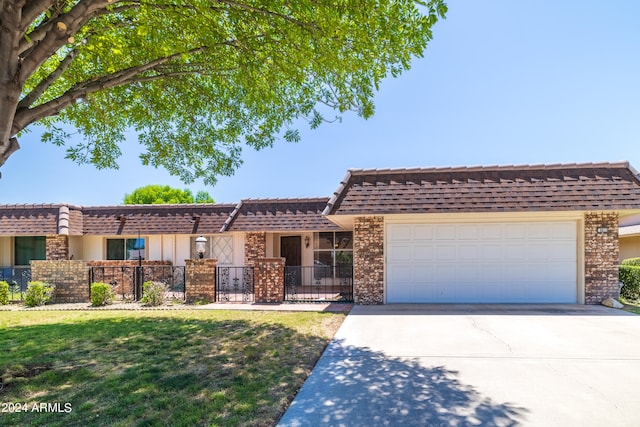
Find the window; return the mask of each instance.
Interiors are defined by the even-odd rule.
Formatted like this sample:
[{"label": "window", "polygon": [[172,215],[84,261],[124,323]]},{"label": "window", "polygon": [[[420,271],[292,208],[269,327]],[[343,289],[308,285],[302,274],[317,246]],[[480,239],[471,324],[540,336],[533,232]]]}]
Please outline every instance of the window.
[{"label": "window", "polygon": [[[207,242],[204,255],[204,258],[210,258],[217,259],[217,265],[229,265],[233,264],[233,237],[228,235],[215,236],[207,237]],[[196,237],[191,237],[191,258],[198,258],[198,255],[195,249],[195,243]]]},{"label": "window", "polygon": [[233,253],[232,236],[214,236],[212,239],[212,256],[218,260],[217,264],[225,265],[229,265],[233,263]]},{"label": "window", "polygon": [[15,265],[29,265],[31,260],[46,260],[46,238],[43,236],[22,236],[20,237],[15,237],[14,242],[14,261]]},{"label": "window", "polygon": [[107,260],[132,260],[145,259],[145,250],[146,246],[144,238],[128,238],[124,239],[107,239]]},{"label": "window", "polygon": [[314,266],[317,268],[325,268],[333,270],[334,277],[351,277],[351,268],[353,261],[353,243],[352,232],[320,232],[314,234]]}]

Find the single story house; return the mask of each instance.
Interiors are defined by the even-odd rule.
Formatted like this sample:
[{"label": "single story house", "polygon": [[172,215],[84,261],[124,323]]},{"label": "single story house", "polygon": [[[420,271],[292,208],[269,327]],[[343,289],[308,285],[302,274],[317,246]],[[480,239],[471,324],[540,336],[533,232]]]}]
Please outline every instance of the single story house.
[{"label": "single story house", "polygon": [[195,258],[195,239],[202,235],[208,240],[204,257],[217,259],[219,265],[244,266],[259,258],[284,257],[288,266],[322,266],[330,268],[352,264],[355,303],[368,304],[432,302],[437,303],[597,303],[618,292],[617,268],[624,240],[618,236],[619,225],[640,216],[640,184],[637,171],[625,162],[616,163],[361,170],[350,170],[330,198],[244,200],[237,204],[82,206],[65,204],[0,206],[0,267],[28,265],[34,259],[124,260],[141,258],[184,266],[184,259]]}]

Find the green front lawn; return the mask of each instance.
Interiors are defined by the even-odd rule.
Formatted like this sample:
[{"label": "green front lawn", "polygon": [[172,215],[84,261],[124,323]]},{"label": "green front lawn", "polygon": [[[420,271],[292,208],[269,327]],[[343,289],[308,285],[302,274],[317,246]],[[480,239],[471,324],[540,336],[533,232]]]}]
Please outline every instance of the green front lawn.
[{"label": "green front lawn", "polygon": [[66,311],[0,312],[0,425],[69,426],[210,426],[270,426],[275,424],[292,399],[344,318],[346,314],[179,310],[162,312],[150,311]]}]

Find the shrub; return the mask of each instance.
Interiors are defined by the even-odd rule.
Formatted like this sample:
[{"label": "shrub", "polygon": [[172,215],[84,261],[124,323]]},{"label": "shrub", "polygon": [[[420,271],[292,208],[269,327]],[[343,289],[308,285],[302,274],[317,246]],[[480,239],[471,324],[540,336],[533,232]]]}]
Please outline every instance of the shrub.
[{"label": "shrub", "polygon": [[621,289],[620,295],[626,299],[634,301],[640,299],[640,266],[637,266],[628,264],[624,264],[619,267],[619,280],[623,283],[623,287]]},{"label": "shrub", "polygon": [[38,281],[33,281],[28,283],[27,291],[26,291],[24,299],[25,303],[28,307],[32,307],[39,306],[46,304],[50,299],[54,290],[54,286],[50,284]]},{"label": "shrub", "polygon": [[91,284],[91,302],[92,306],[103,306],[112,303],[115,299],[115,294],[113,290],[111,285],[106,283],[100,282],[95,282]]},{"label": "shrub", "polygon": [[623,265],[636,266],[640,266],[640,258],[629,258],[624,260],[620,263]]},{"label": "shrub", "polygon": [[167,291],[167,287],[164,283],[155,281],[148,281],[143,284],[143,296],[141,302],[148,306],[158,306],[164,303],[165,294]]},{"label": "shrub", "polygon": [[5,305],[9,303],[9,286],[7,282],[5,281],[0,281],[0,305]]}]

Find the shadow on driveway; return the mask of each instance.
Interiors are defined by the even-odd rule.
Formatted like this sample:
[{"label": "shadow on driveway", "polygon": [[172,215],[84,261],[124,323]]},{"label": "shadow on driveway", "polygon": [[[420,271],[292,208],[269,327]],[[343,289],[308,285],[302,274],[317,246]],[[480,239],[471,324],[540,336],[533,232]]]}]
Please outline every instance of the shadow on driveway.
[{"label": "shadow on driveway", "polygon": [[415,360],[392,357],[368,349],[342,345],[341,340],[333,340],[277,426],[283,427],[310,426],[464,426],[471,425],[494,426],[514,426],[519,424],[528,411],[507,403],[495,402],[457,379],[457,373],[440,366],[424,367]]}]

